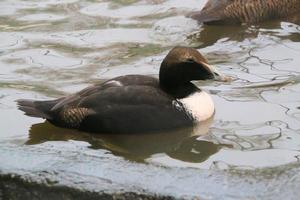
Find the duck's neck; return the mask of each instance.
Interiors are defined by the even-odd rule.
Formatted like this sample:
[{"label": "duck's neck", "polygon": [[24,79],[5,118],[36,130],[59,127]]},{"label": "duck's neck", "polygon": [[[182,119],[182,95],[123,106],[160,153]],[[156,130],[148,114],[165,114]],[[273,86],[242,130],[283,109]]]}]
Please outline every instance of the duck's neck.
[{"label": "duck's neck", "polygon": [[160,83],[161,88],[167,93],[174,97],[175,98],[180,99],[188,96],[193,93],[201,90],[192,83],[190,82],[186,82],[186,83],[174,85],[165,85],[162,83]]},{"label": "duck's neck", "polygon": [[183,75],[176,71],[164,71],[164,69],[161,69],[159,74],[159,78],[160,86],[164,89],[169,90],[169,89],[181,87],[183,85],[187,84],[188,82],[183,80]]}]

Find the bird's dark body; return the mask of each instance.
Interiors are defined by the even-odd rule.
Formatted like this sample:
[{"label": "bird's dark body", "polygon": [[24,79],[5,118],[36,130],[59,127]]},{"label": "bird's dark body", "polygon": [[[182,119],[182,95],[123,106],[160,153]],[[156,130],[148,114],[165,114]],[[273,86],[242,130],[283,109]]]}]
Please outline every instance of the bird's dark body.
[{"label": "bird's dark body", "polygon": [[196,80],[205,80],[209,79],[218,80],[224,79],[213,67],[208,64],[206,59],[195,49],[186,47],[174,47],[167,55],[161,64],[159,75],[159,79],[151,77],[139,75],[129,75],[117,77],[108,81],[88,87],[74,94],[50,101],[18,100],[19,108],[29,116],[38,117],[46,119],[53,124],[61,127],[78,129],[84,131],[100,133],[138,133],[153,132],[173,129],[187,127],[211,117],[214,112],[214,106],[210,97],[194,85],[191,81]]},{"label": "bird's dark body", "polygon": [[208,24],[239,24],[244,23],[251,24],[273,19],[281,19],[289,21],[289,19],[294,19],[298,16],[300,16],[300,0],[209,0],[201,11],[195,12],[190,15],[193,18],[201,22]]},{"label": "bird's dark body", "polygon": [[[55,125],[63,127],[74,128],[81,130],[90,132],[111,133],[125,133],[154,132],[160,130],[170,129],[193,125],[189,115],[184,112],[176,107],[172,101],[177,100],[160,89],[158,79],[140,75],[129,75],[115,78],[100,84],[89,87],[72,95],[51,101],[39,101],[19,100],[20,109],[25,111],[29,104],[33,112],[26,114],[32,116],[45,118]],[[181,102],[177,102],[179,106]]]}]

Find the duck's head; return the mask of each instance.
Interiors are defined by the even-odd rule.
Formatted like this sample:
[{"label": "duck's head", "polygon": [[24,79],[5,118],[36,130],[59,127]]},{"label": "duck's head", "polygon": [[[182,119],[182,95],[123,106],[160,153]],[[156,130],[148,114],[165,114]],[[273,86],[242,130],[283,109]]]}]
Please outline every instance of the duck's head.
[{"label": "duck's head", "polygon": [[[228,13],[226,13],[227,8],[233,4],[235,0],[208,0],[208,1],[205,5],[201,11],[191,12],[188,16],[196,20],[200,23],[211,24],[235,24],[240,23],[237,19],[228,17]],[[238,12],[238,10],[235,11]]]},{"label": "duck's head", "polygon": [[209,79],[221,81],[227,81],[230,79],[225,76],[220,74],[213,66],[208,64],[208,62],[196,49],[187,47],[175,47],[169,52],[162,62],[160,67],[159,78],[161,86],[168,88],[170,87],[173,88],[187,84],[194,80],[205,80]]}]

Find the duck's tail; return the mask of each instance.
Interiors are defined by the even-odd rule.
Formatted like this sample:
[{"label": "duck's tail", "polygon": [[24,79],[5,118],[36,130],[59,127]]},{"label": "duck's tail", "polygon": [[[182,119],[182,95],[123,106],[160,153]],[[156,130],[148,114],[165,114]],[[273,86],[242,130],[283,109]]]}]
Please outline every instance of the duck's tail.
[{"label": "duck's tail", "polygon": [[16,100],[19,109],[23,111],[25,114],[26,115],[33,117],[43,118],[46,119],[50,120],[52,119],[51,112],[50,112],[52,108],[57,102],[57,100],[43,101],[38,101],[23,99],[18,99],[20,100]]}]

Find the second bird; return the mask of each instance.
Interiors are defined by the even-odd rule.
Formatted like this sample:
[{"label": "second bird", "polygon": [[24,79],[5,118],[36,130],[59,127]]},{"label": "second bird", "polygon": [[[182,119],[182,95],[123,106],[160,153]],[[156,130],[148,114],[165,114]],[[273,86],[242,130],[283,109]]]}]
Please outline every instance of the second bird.
[{"label": "second bird", "polygon": [[197,20],[199,23],[212,24],[243,24],[241,23],[251,24],[273,19],[280,19],[297,23],[300,16],[300,0],[209,0],[201,11],[194,12],[190,14],[190,17]]}]

